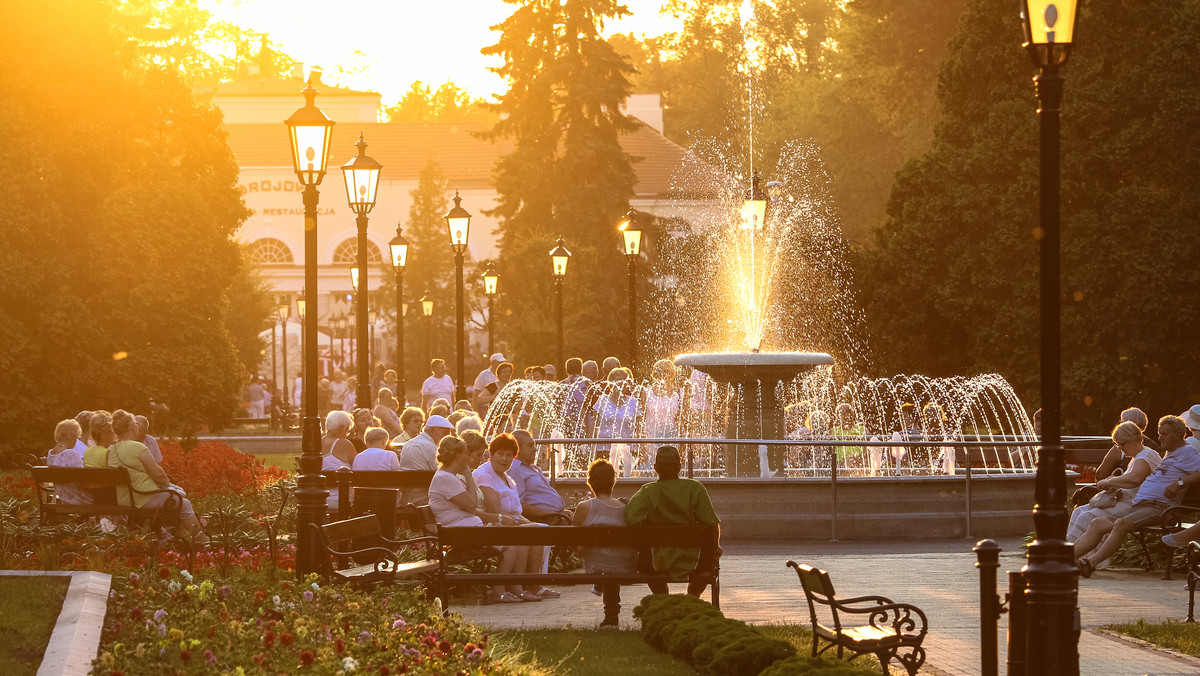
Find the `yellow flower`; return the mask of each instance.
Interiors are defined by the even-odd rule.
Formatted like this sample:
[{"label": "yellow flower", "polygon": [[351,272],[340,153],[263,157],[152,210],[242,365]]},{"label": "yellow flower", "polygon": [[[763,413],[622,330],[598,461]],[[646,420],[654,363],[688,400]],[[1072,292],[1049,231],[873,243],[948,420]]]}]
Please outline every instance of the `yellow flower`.
[{"label": "yellow flower", "polygon": [[347,604],[347,609],[351,611],[358,611],[360,608],[360,604],[357,602],[351,602]]},{"label": "yellow flower", "polygon": [[168,632],[168,638],[173,641],[180,640],[184,637],[184,633],[182,630],[175,628],[171,628]]}]

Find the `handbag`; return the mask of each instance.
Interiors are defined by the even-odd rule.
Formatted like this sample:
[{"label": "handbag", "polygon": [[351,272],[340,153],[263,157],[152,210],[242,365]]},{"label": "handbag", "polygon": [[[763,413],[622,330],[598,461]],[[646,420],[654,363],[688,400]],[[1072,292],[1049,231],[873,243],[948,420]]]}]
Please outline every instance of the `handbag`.
[{"label": "handbag", "polygon": [[1094,508],[1103,509],[1108,509],[1113,507],[1119,502],[1121,495],[1121,489],[1112,489],[1099,492],[1089,500],[1089,506]]}]

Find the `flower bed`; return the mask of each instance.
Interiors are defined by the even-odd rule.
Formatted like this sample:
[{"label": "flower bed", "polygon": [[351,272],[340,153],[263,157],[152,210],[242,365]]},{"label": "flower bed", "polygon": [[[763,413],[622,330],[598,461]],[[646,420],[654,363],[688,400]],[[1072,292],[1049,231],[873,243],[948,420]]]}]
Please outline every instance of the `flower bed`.
[{"label": "flower bed", "polygon": [[160,445],[163,456],[163,467],[193,500],[213,494],[246,495],[260,491],[269,485],[287,478],[289,473],[278,467],[266,465],[254,456],[243,453],[224,443],[212,441],[200,442],[186,449],[177,441],[163,441]]},{"label": "flower bed", "polygon": [[212,571],[195,574],[163,565],[149,574],[132,573],[114,580],[101,646],[93,673],[115,676],[129,674],[190,673],[205,674],[348,673],[358,671],[381,674],[466,674],[507,673],[512,670],[490,656],[488,636],[456,615],[444,619],[437,606],[422,600],[416,592],[388,586],[369,592],[322,585],[314,574],[302,584],[244,571],[222,580]]}]

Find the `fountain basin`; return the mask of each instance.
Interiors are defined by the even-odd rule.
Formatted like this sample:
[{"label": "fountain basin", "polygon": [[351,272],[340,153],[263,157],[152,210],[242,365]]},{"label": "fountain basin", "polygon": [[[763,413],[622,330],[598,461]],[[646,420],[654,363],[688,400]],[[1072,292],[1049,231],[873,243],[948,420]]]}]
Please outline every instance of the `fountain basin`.
[{"label": "fountain basin", "polygon": [[696,353],[679,355],[674,359],[677,366],[688,366],[704,372],[718,382],[778,381],[788,380],[819,365],[833,365],[833,357],[825,353],[789,352],[729,352],[725,353]]}]

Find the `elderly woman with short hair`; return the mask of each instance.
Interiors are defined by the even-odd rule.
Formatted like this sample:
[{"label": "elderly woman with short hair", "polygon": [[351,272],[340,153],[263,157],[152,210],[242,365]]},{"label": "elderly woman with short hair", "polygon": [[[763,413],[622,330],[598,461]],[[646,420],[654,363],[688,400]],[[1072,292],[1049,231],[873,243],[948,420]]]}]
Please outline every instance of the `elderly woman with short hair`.
[{"label": "elderly woman with short hair", "polygon": [[372,411],[379,420],[383,428],[387,430],[392,437],[399,437],[403,431],[402,423],[396,412],[397,403],[392,391],[385,387],[379,390],[376,405]]},{"label": "elderly woman with short hair", "polygon": [[[83,458],[74,450],[82,431],[81,427],[76,420],[68,418],[61,421],[57,424],[54,432],[55,446],[48,452],[46,463],[49,467],[83,468]],[[90,492],[71,483],[55,483],[55,491],[60,501],[67,504],[92,504],[94,500]]]},{"label": "elderly woman with short hair", "polygon": [[[117,492],[119,504],[132,504],[139,509],[151,509],[163,506],[175,493],[164,490],[171,486],[170,479],[145,445],[134,439],[140,433],[133,415],[123,410],[117,410],[112,415],[112,430],[119,439],[108,450],[108,466],[113,467],[124,467],[129,474],[132,491],[119,486]],[[180,513],[180,523],[192,536],[195,544],[204,545],[210,541],[204,533],[188,498],[179,498],[182,502]]]},{"label": "elderly woman with short hair", "polygon": [[420,434],[423,428],[425,420],[425,415],[423,410],[418,407],[408,407],[400,414],[399,419],[402,430],[401,434],[394,439],[394,446],[401,446],[408,441]]},{"label": "elderly woman with short hair", "polygon": [[[350,469],[357,452],[352,442],[346,439],[353,425],[353,420],[350,414],[340,410],[333,410],[327,414],[325,424],[326,431],[321,440],[322,466],[322,472],[332,472],[343,468]],[[336,486],[331,486],[327,501],[327,509],[333,511],[338,510],[338,502],[339,492]]]}]

